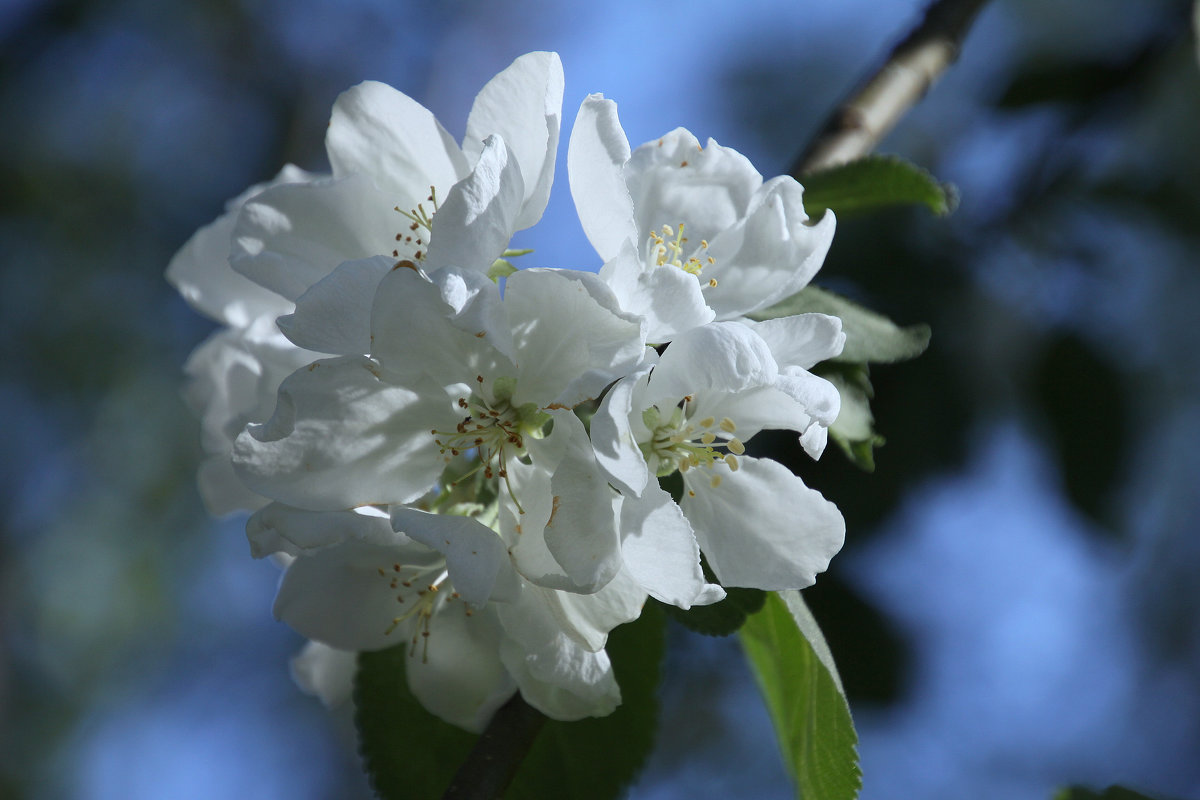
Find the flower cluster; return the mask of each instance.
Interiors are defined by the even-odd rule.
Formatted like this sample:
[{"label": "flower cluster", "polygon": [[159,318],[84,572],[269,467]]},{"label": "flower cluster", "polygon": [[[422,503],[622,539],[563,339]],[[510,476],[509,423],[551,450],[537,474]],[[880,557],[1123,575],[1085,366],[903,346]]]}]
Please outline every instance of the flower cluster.
[{"label": "flower cluster", "polygon": [[[800,185],[788,177],[765,181],[741,154],[678,129],[631,152],[613,102],[595,94],[582,103],[569,143],[570,185],[580,220],[603,265],[598,273],[509,266],[511,234],[539,221],[549,196],[559,135],[563,78],[557,55],[536,52],[519,58],[478,93],[461,147],[417,102],[382,84],[365,82],[338,97],[325,139],[332,174],[315,175],[290,167],[231,202],[225,215],[196,233],[170,264],[167,277],[196,308],[222,325],[188,360],[189,398],[203,422],[202,496],[214,514],[247,509],[251,552],[285,564],[274,613],[313,642],[295,662],[297,678],[330,701],[346,691],[354,652],[407,643],[409,687],[427,710],[474,731],[514,692],[554,719],[608,714],[621,700],[604,647],[610,630],[637,617],[648,597],[685,609],[723,600],[725,585],[781,589],[809,586],[842,544],[845,526],[838,510],[779,463],[746,455],[746,442],[764,428],[793,430],[808,453],[818,457],[840,406],[838,392],[808,369],[840,352],[844,339],[838,318],[813,313],[755,323],[744,316],[799,291],[819,268],[833,235],[833,215],[811,225],[803,210]],[[720,583],[706,580],[701,554]],[[659,480],[682,486],[672,497]]]}]

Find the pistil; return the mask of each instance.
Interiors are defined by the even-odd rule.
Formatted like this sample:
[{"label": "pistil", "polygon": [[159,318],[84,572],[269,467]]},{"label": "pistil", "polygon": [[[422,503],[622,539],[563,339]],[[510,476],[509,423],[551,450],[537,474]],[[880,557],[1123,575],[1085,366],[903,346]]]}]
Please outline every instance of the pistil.
[{"label": "pistil", "polygon": [[[704,267],[715,263],[714,258],[705,254],[709,246],[707,240],[701,240],[699,254],[703,254],[703,260],[694,254],[684,258],[684,246],[689,240],[684,234],[684,224],[680,222],[677,229],[672,229],[670,225],[663,225],[660,231],[651,230],[648,242],[649,252],[655,266],[673,266],[699,278]],[[718,286],[715,278],[705,281],[701,278],[702,286],[713,287]]]},{"label": "pistil", "polygon": [[[734,472],[740,467],[736,457],[745,453],[744,444],[735,435],[737,426],[728,416],[718,422],[713,416],[696,421],[689,420],[685,409],[688,403],[686,399],[683,404],[674,407],[666,420],[658,406],[652,406],[643,412],[643,422],[650,431],[650,438],[639,446],[648,463],[658,476],[666,476],[676,471],[685,472],[693,468],[712,467],[716,461],[722,461]],[[720,475],[713,475],[714,487],[720,483]]]}]

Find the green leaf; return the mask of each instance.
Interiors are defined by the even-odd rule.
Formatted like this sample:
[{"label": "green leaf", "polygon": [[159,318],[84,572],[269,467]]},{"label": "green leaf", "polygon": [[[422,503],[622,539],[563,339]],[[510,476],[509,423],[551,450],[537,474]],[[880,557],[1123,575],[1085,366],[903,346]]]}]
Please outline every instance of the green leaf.
[{"label": "green leaf", "polygon": [[884,444],[886,440],[875,431],[873,415],[870,408],[870,400],[873,396],[873,388],[870,382],[867,365],[861,364],[824,363],[815,368],[814,372],[832,383],[837,389],[841,398],[841,406],[837,420],[829,428],[829,436],[855,465],[867,472],[873,472],[875,467],[873,454],[875,448]]},{"label": "green leaf", "polygon": [[815,217],[830,208],[841,217],[889,206],[906,205],[923,205],[939,216],[950,213],[957,204],[957,193],[952,185],[941,183],[927,171],[906,160],[893,156],[873,155],[803,176],[804,203],[807,214]]},{"label": "green leaf", "polygon": [[[766,592],[759,589],[736,587],[726,588],[727,598],[717,603],[704,606],[694,606],[686,611],[672,605],[662,605],[668,615],[689,629],[704,635],[715,636],[727,636],[741,628],[747,618],[761,609],[766,599]],[[701,564],[705,577],[709,582],[717,583],[717,579],[702,554]]]},{"label": "green leaf", "polygon": [[505,278],[517,272],[518,268],[504,258],[499,258],[494,261],[487,273],[487,277],[494,282],[498,282],[501,278]]},{"label": "green leaf", "polygon": [[841,318],[846,338],[845,348],[834,361],[856,363],[889,363],[911,359],[920,355],[928,346],[931,335],[929,325],[920,324],[901,328],[887,318],[832,292],[810,285],[794,295],[764,310],[750,314],[751,318],[759,321],[804,313],[823,313]]},{"label": "green leaf", "polygon": [[1142,794],[1123,787],[1114,785],[1109,787],[1102,792],[1098,792],[1079,786],[1068,787],[1060,790],[1054,795],[1054,800],[1166,800],[1160,797]]},{"label": "green leaf", "polygon": [[[633,780],[652,748],[658,714],[657,689],[664,646],[664,619],[659,607],[648,603],[639,619],[613,630],[607,647],[622,694],[622,703],[612,715],[573,722],[547,720],[504,796],[510,800],[529,800],[552,797],[564,800],[613,800]],[[428,713],[409,692],[404,674],[408,644],[381,651],[359,654],[354,696],[360,752],[371,784],[381,800],[440,797],[478,738]]]},{"label": "green leaf", "polygon": [[788,771],[796,780],[797,796],[803,800],[853,800],[861,787],[861,771],[858,765],[857,737],[831,651],[798,591],[770,593],[762,610],[748,619],[740,632],[742,644],[771,716]]},{"label": "green leaf", "polygon": [[419,704],[408,688],[405,673],[408,646],[407,642],[384,650],[359,654],[354,689],[355,717],[360,753],[370,783],[381,800],[420,797],[440,797],[463,761],[477,737],[434,717]]},{"label": "green leaf", "polygon": [[664,647],[664,618],[658,606],[648,603],[639,619],[613,630],[606,648],[612,661],[622,695],[622,704],[610,716],[570,722],[548,721],[505,795],[506,800],[610,800],[619,796],[640,770],[653,746],[658,716],[657,690]]}]

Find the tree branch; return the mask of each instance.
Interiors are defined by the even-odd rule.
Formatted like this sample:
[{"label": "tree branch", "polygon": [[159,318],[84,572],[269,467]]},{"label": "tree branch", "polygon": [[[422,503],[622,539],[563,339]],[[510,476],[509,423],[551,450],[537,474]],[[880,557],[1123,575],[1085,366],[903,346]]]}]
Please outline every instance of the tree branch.
[{"label": "tree branch", "polygon": [[840,164],[868,154],[910,108],[918,102],[947,68],[957,60],[961,46],[976,16],[988,0],[936,0],[927,7],[923,20],[891,52],[884,63],[840,105],[788,172],[799,179],[805,174]]},{"label": "tree branch", "polygon": [[495,800],[503,795],[547,718],[541,713],[526,703],[518,692],[497,711],[458,770],[443,796],[443,800]]}]

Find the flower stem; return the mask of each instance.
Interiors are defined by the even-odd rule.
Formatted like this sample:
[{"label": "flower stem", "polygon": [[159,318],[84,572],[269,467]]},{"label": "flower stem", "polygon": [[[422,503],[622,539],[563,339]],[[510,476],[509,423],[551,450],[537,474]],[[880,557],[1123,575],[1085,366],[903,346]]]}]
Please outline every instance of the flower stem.
[{"label": "flower stem", "polygon": [[497,711],[458,770],[443,796],[443,800],[494,800],[502,796],[529,750],[547,718],[524,701],[518,692]]},{"label": "flower stem", "polygon": [[868,155],[905,113],[921,99],[946,69],[957,60],[963,42],[976,16],[988,0],[934,0],[927,8],[923,19],[890,53],[885,61],[837,108],[789,171],[792,176],[802,180],[803,175],[841,164]]}]

